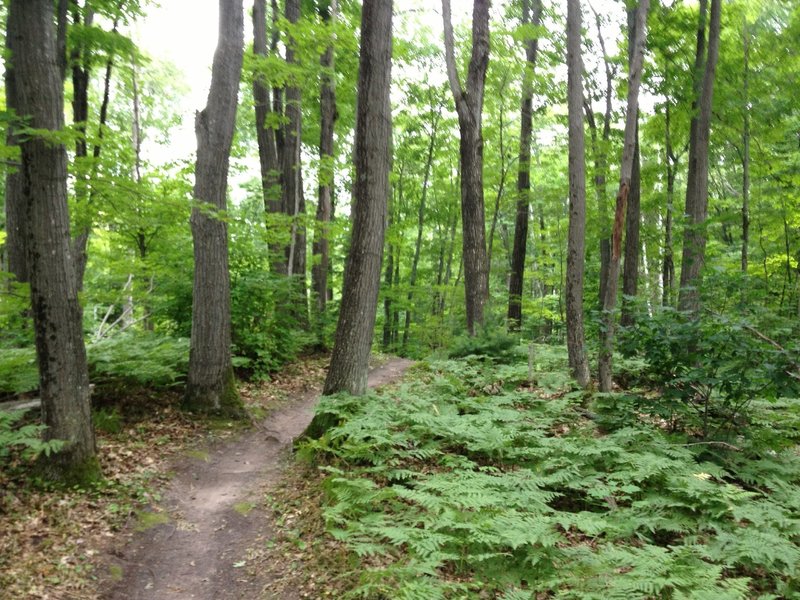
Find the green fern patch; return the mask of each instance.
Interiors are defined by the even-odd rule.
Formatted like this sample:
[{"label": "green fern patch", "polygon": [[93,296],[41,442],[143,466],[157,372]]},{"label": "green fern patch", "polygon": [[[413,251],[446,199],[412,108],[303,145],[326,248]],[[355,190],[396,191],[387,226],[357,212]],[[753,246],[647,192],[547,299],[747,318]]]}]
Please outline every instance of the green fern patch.
[{"label": "green fern patch", "polygon": [[[800,598],[800,455],[765,415],[761,427],[755,414],[751,432],[734,444],[705,444],[673,431],[644,412],[637,397],[601,395],[590,402],[584,395],[530,389],[527,365],[500,364],[470,355],[462,359],[430,362],[404,385],[362,398],[336,396],[323,399],[319,410],[334,414],[339,424],[319,440],[308,442],[306,449],[325,461],[327,502],[324,514],[331,534],[348,545],[361,560],[361,582],[350,597],[411,599],[456,598],[705,599]],[[781,414],[790,421],[800,403],[784,399]],[[782,442],[768,446],[770,436]]]}]

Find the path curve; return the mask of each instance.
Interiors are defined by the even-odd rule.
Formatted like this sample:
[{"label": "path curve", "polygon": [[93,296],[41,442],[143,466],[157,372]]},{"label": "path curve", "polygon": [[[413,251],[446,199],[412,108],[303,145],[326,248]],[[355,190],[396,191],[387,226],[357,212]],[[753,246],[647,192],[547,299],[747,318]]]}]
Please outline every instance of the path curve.
[{"label": "path curve", "polygon": [[[169,521],[132,534],[129,542],[110,559],[109,572],[116,575],[117,582],[106,581],[100,597],[109,600],[165,600],[184,599],[207,600],[258,599],[266,582],[247,569],[247,550],[267,542],[274,535],[260,506],[264,488],[278,481],[283,467],[281,459],[295,438],[302,433],[312,418],[319,392],[313,390],[291,405],[274,412],[256,427],[234,440],[224,442],[210,448],[206,459],[192,459],[176,466],[177,473],[165,492],[162,504]],[[397,380],[413,362],[405,359],[394,358],[370,372],[368,385],[374,388]]]}]

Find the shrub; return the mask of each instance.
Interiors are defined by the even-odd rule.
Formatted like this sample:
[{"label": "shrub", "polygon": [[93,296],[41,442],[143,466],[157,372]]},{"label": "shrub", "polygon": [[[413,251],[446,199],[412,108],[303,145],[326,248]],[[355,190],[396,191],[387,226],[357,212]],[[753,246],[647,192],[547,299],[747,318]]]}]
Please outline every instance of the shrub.
[{"label": "shrub", "polygon": [[99,384],[130,383],[151,387],[167,387],[178,383],[183,380],[188,370],[189,340],[185,338],[174,338],[147,332],[130,333],[126,332],[95,343],[88,347],[89,370],[92,381]]},{"label": "shrub", "polygon": [[46,429],[45,425],[30,423],[22,423],[25,411],[14,411],[10,412],[0,410],[0,463],[5,460],[15,451],[19,451],[21,458],[28,460],[34,460],[41,452],[47,456],[63,447],[63,442],[59,440],[42,441],[41,434]]}]

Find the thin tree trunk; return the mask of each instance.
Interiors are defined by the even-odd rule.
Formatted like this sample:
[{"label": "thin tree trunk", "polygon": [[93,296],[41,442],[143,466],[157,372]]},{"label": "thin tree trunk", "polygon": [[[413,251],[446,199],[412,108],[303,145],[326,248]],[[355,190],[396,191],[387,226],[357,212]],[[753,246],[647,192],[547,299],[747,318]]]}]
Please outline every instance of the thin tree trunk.
[{"label": "thin tree trunk", "polygon": [[[490,280],[492,265],[493,247],[495,234],[499,215],[499,211],[505,187],[505,182],[510,166],[506,160],[506,156],[503,131],[505,127],[504,116],[504,107],[501,101],[499,120],[499,138],[500,170],[500,179],[498,185],[494,203],[487,247],[487,281]],[[505,81],[502,87],[505,89]]]},{"label": "thin tree trunk", "polygon": [[484,324],[484,310],[488,297],[488,275],[483,188],[483,158],[482,113],[485,79],[489,56],[489,0],[474,0],[472,27],[472,52],[467,75],[466,88],[462,88],[457,72],[454,53],[454,38],[451,17],[450,0],[442,0],[446,65],[450,87],[453,95],[458,115],[460,135],[461,189],[464,269],[467,328],[470,335],[475,335]]},{"label": "thin tree trunk", "polygon": [[[45,440],[65,440],[66,446],[56,454],[41,459],[46,477],[74,483],[85,483],[99,476],[99,467],[95,455],[95,440],[92,427],[88,372],[82,329],[82,312],[70,247],[69,220],[67,204],[67,155],[65,147],[44,136],[30,135],[21,141],[21,197],[28,234],[27,253],[43,415]],[[30,127],[55,133],[63,130],[63,92],[53,2],[49,0],[12,0],[9,5],[9,46],[15,51],[13,56],[16,107],[20,116],[27,119]]]},{"label": "thin tree trunk", "polygon": [[193,410],[223,414],[234,417],[244,416],[244,409],[236,389],[231,359],[231,320],[227,225],[217,214],[226,211],[227,178],[230,152],[235,124],[238,90],[243,58],[243,0],[219,0],[219,39],[213,62],[210,88],[206,107],[195,115],[195,128],[198,145],[195,172],[194,198],[197,204],[192,210],[191,221],[195,257],[190,361],[184,406]]},{"label": "thin tree trunk", "polygon": [[673,150],[671,132],[671,115],[669,98],[665,101],[665,143],[667,172],[666,207],[666,213],[664,223],[664,250],[662,270],[662,285],[663,289],[662,306],[671,306],[673,299],[675,272],[674,266],[673,235],[674,191],[678,159]]},{"label": "thin tree trunk", "polygon": [[[392,342],[392,305],[394,262],[394,245],[390,242],[387,249],[387,255],[385,263],[384,288],[384,319],[383,328],[382,347],[385,353],[390,350]],[[391,231],[394,223],[394,206],[393,196],[390,195],[388,201],[388,212],[387,231]],[[401,163],[401,183],[403,169]]]},{"label": "thin tree trunk", "polygon": [[[538,36],[524,40],[527,64],[523,79],[521,106],[521,117],[517,185],[517,196],[514,237],[509,282],[508,327],[510,331],[519,331],[522,323],[522,297],[524,282],[525,261],[527,248],[531,180],[530,175],[531,165],[532,109],[533,90],[531,81],[536,62],[538,50]],[[538,27],[541,21],[542,5],[541,0],[533,0],[532,15],[529,0],[523,0],[523,26],[530,24]]]},{"label": "thin tree trunk", "polygon": [[586,353],[583,320],[583,301],[585,250],[586,204],[585,189],[585,149],[582,113],[583,93],[582,77],[583,65],[581,54],[581,12],[579,0],[567,0],[567,55],[568,77],[569,149],[569,224],[567,258],[566,295],[566,306],[567,344],[570,370],[579,385],[584,388],[588,385],[590,377]]},{"label": "thin tree trunk", "polygon": [[[708,207],[708,178],[710,122],[712,114],[713,90],[716,67],[719,51],[721,20],[721,0],[711,0],[708,51],[702,83],[702,92],[699,97],[699,113],[693,137],[690,138],[689,162],[685,213],[688,217],[688,223],[684,230],[683,250],[679,300],[679,308],[697,317],[700,310],[700,298],[699,289],[705,257],[706,234],[704,230]],[[698,28],[698,51],[700,48],[700,32]]]},{"label": "thin tree trunk", "polygon": [[750,132],[749,61],[750,39],[746,18],[745,18],[742,31],[743,48],[743,122],[742,143],[743,147],[742,160],[742,237],[741,260],[741,269],[743,273],[747,273],[748,265],[749,227],[750,221],[749,210],[750,188]]},{"label": "thin tree trunk", "polygon": [[414,288],[416,284],[418,264],[420,257],[424,227],[424,223],[426,203],[438,126],[442,108],[440,104],[432,119],[430,138],[425,167],[422,191],[418,212],[417,234],[415,248],[409,280],[409,291],[407,297],[407,306],[402,345],[404,349],[407,345],[412,314]]},{"label": "thin tree trunk", "polygon": [[[329,240],[329,225],[332,218],[334,173],[333,166],[334,127],[337,116],[335,92],[334,56],[333,42],[331,41],[319,61],[323,71],[320,98],[321,125],[320,130],[320,158],[318,196],[316,219],[316,227],[313,246],[312,287],[315,293],[316,307],[318,314],[323,314],[326,309],[328,284],[328,273],[330,261]],[[329,7],[323,13],[323,21],[331,25],[335,24],[337,16],[337,0],[332,0]]]},{"label": "thin tree trunk", "polygon": [[621,254],[622,237],[627,203],[632,180],[637,142],[636,136],[638,117],[638,99],[641,80],[645,42],[647,13],[649,8],[649,0],[640,0],[636,12],[633,38],[635,42],[631,60],[629,64],[628,89],[624,141],[619,190],[617,195],[614,225],[612,236],[612,252],[603,310],[603,323],[600,329],[600,339],[601,345],[598,364],[598,375],[600,391],[609,392],[612,388],[614,334],[615,324],[614,313],[616,302]]},{"label": "thin tree trunk", "polygon": [[[361,396],[366,390],[369,355],[372,343],[379,288],[391,163],[391,111],[389,99],[392,43],[392,0],[365,0],[362,10],[362,34],[359,71],[355,151],[354,209],[351,245],[345,270],[342,299],[331,362],[324,388],[325,395],[344,391]],[[331,415],[316,417],[306,432],[313,437],[321,435],[330,424]]]}]

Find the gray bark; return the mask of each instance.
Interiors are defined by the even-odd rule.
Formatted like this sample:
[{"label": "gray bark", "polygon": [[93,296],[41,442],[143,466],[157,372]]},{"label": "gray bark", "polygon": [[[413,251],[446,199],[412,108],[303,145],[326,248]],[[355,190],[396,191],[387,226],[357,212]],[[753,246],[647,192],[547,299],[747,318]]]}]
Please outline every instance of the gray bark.
[{"label": "gray bark", "polygon": [[[708,209],[708,173],[709,159],[708,154],[713,98],[713,90],[716,67],[719,51],[721,20],[721,0],[711,0],[709,27],[708,49],[702,81],[702,88],[698,103],[699,111],[694,134],[690,139],[689,161],[685,213],[688,219],[684,232],[679,301],[679,308],[695,316],[699,316],[700,304],[699,288],[702,278],[702,270],[705,258],[706,235],[704,230]],[[698,27],[698,52],[700,49],[700,31]]]},{"label": "gray bark", "polygon": [[[27,255],[40,382],[43,421],[47,427],[44,438],[66,440],[66,448],[42,462],[47,476],[57,479],[80,482],[92,479],[99,471],[95,456],[95,440],[92,428],[88,373],[82,329],[82,314],[70,245],[69,218],[67,204],[67,156],[65,147],[37,136],[28,136],[21,144],[21,196],[28,232]],[[12,58],[15,71],[17,108],[21,116],[28,118],[30,127],[59,133],[63,127],[63,92],[58,53],[53,4],[52,0],[11,0],[9,8],[9,32],[15,36],[9,43],[16,53]]]},{"label": "gray bark", "polygon": [[[362,396],[366,389],[369,357],[376,315],[384,240],[391,159],[391,111],[389,98],[392,48],[392,0],[365,0],[362,9],[360,62],[359,67],[356,134],[354,156],[355,167],[353,225],[350,248],[345,269],[342,299],[331,362],[324,388],[325,395],[343,391]],[[310,427],[310,434],[319,423],[316,418]]]},{"label": "gray bark", "polygon": [[195,127],[198,145],[195,172],[194,198],[197,205],[192,209],[191,222],[195,257],[190,362],[184,405],[193,410],[218,413],[236,417],[244,413],[235,385],[231,360],[231,327],[227,224],[217,213],[226,210],[227,180],[230,151],[235,123],[238,89],[243,57],[243,0],[219,0],[219,39],[212,66],[211,84],[206,107],[196,114]]},{"label": "gray bark", "polygon": [[583,301],[585,250],[586,202],[585,177],[585,146],[582,113],[583,93],[582,76],[583,66],[581,54],[581,12],[579,0],[568,0],[567,27],[567,40],[569,139],[569,219],[566,284],[566,321],[568,354],[571,373],[581,387],[587,387],[590,377],[586,353],[583,320]]},{"label": "gray bark", "polygon": [[467,74],[466,87],[462,88],[457,72],[454,53],[454,39],[451,18],[450,0],[442,0],[446,65],[449,83],[453,95],[458,116],[460,136],[461,188],[464,269],[467,328],[470,335],[475,335],[484,324],[484,311],[488,296],[488,274],[483,185],[483,157],[482,112],[486,72],[489,58],[488,0],[474,0],[472,27],[472,51]]},{"label": "gray bark", "polygon": [[621,244],[627,204],[631,186],[637,145],[638,99],[641,80],[645,40],[645,31],[649,0],[640,0],[636,13],[635,34],[635,43],[629,69],[625,132],[619,189],[617,193],[614,226],[612,231],[611,258],[603,308],[603,322],[600,335],[601,348],[599,353],[598,370],[599,387],[602,392],[609,392],[612,388],[613,353],[615,324],[614,313],[616,305],[619,272],[622,249]]},{"label": "gray bark", "polygon": [[[522,321],[522,298],[528,233],[530,194],[530,171],[532,127],[532,104],[533,94],[531,78],[538,52],[538,37],[525,39],[525,47],[527,64],[522,86],[520,139],[517,181],[517,195],[515,225],[509,284],[508,326],[510,331],[519,331]],[[531,24],[538,26],[541,20],[542,6],[541,0],[533,0],[532,16],[529,0],[523,0],[523,25]]]}]

